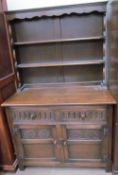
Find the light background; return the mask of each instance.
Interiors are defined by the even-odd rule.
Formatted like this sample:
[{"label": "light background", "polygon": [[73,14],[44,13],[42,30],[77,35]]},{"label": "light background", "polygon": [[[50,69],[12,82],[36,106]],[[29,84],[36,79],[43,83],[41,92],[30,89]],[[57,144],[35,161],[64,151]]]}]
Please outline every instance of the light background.
[{"label": "light background", "polygon": [[38,8],[46,7],[57,6],[66,5],[77,4],[86,3],[95,2],[99,2],[108,1],[106,0],[7,0],[8,8],[8,10],[18,10],[23,9]]}]

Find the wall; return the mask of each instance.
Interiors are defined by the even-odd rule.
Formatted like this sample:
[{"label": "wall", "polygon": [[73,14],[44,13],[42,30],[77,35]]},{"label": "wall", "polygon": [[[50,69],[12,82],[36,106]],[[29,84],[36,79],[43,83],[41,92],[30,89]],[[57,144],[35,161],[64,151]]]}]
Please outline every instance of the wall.
[{"label": "wall", "polygon": [[106,0],[57,0],[59,1],[53,0],[7,0],[8,8],[8,10],[12,10],[25,9],[33,8],[44,7],[57,6],[64,5],[79,4],[84,3],[97,2],[108,1]]}]

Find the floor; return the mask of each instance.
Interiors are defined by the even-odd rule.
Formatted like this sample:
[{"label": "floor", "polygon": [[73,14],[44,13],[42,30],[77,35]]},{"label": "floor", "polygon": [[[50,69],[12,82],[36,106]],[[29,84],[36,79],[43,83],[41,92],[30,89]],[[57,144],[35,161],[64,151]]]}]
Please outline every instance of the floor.
[{"label": "floor", "polygon": [[0,175],[112,175],[112,173],[107,173],[103,170],[93,169],[82,169],[72,168],[74,169],[70,168],[25,168],[25,170],[23,171],[19,171],[18,169],[16,173],[1,173]]}]

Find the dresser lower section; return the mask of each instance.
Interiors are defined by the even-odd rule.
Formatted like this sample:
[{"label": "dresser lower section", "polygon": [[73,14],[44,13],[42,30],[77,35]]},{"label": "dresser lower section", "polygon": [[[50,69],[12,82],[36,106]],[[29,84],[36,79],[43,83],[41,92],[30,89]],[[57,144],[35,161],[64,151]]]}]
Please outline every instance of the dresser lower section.
[{"label": "dresser lower section", "polygon": [[52,166],[61,167],[75,167],[106,168],[107,171],[111,169],[112,132],[112,116],[113,118],[112,110],[112,106],[108,105],[108,106],[104,105],[98,106],[94,105],[88,106],[68,106],[32,107],[8,107],[6,108],[9,125],[10,126],[15,149],[19,164],[20,169],[22,169],[26,166],[41,166],[54,167]]}]

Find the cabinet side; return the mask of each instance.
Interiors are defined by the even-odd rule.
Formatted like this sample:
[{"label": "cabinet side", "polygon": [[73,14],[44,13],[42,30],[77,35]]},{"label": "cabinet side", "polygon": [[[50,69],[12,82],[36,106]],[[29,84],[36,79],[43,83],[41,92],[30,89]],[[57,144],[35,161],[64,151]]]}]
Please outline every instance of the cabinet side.
[{"label": "cabinet side", "polygon": [[[118,104],[118,21],[118,1],[116,0],[112,0],[108,2],[107,9],[106,21],[107,37],[107,42],[106,46],[107,52],[107,66],[108,64],[107,73],[107,83],[110,90],[114,98],[115,98]],[[113,172],[114,174],[118,174],[118,105],[117,103],[115,110],[114,130],[114,140],[113,147],[114,145],[113,153],[114,151],[113,164]]]}]

